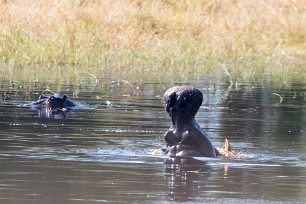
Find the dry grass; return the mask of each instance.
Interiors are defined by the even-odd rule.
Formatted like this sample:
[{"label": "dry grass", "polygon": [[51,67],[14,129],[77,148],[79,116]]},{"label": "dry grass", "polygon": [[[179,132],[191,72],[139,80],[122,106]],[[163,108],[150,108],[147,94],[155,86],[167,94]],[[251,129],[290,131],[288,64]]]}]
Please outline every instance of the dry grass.
[{"label": "dry grass", "polygon": [[127,74],[144,73],[148,72],[156,73],[155,77],[179,75],[184,76],[190,73],[203,74],[210,71],[226,71],[232,80],[251,80],[266,76],[286,78],[297,73],[306,73],[306,0],[261,0],[257,1],[249,0],[242,1],[232,0],[227,1],[219,0],[193,0],[187,1],[165,0],[146,1],[136,0],[2,0],[0,4],[0,55],[1,71],[13,75],[21,71],[29,73],[34,66],[39,66],[43,70],[58,70],[63,65],[75,65],[74,69],[86,71],[96,74],[106,69]]}]

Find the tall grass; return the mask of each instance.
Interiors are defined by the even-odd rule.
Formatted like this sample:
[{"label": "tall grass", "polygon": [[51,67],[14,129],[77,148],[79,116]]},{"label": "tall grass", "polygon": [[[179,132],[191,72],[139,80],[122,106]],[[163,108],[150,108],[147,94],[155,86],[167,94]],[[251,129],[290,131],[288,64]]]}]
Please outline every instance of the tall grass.
[{"label": "tall grass", "polygon": [[243,1],[231,0],[226,1],[220,0],[156,0],[152,1],[132,0],[2,0],[0,4],[0,70],[2,74],[11,77],[18,75],[34,75],[38,72],[45,73],[50,77],[58,73],[67,73],[66,67],[70,67],[69,73],[84,72],[99,74],[106,70],[128,77],[134,76],[141,73],[148,78],[178,77],[183,77],[192,74],[203,74],[215,72],[223,72],[233,80],[255,80],[262,77],[287,79],[290,75],[306,76],[306,0],[247,0]]}]

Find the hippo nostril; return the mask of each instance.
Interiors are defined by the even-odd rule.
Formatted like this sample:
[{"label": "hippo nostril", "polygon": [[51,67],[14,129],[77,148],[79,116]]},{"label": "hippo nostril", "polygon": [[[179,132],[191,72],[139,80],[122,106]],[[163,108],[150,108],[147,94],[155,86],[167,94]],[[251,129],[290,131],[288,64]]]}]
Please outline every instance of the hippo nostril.
[{"label": "hippo nostril", "polygon": [[175,104],[177,100],[176,97],[176,93],[175,92],[169,96],[169,100],[170,99],[168,102],[170,107],[172,108]]}]

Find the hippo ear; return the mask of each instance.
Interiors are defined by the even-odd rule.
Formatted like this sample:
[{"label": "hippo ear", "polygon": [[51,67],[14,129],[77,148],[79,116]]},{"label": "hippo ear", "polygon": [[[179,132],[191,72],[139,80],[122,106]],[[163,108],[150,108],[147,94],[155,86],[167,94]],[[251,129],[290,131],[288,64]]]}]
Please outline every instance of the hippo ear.
[{"label": "hippo ear", "polygon": [[66,102],[67,100],[67,95],[64,95],[63,97],[63,101]]}]

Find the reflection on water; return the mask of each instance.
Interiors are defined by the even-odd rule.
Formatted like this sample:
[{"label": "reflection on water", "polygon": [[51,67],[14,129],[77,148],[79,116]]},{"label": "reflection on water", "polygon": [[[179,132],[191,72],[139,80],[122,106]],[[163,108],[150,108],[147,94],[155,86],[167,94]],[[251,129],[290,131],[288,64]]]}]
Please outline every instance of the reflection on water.
[{"label": "reflection on water", "polygon": [[243,85],[234,87],[215,81],[207,81],[204,84],[202,79],[189,82],[203,91],[204,102],[197,116],[197,120],[217,147],[223,147],[224,138],[228,138],[234,149],[240,152],[241,158],[234,159],[220,158],[170,158],[159,151],[164,145],[163,135],[169,128],[171,121],[163,110],[161,97],[165,90],[175,84],[151,84],[109,83],[112,85],[98,90],[85,88],[75,93],[72,85],[63,85],[62,91],[71,96],[79,104],[78,108],[64,117],[58,116],[49,117],[20,105],[37,100],[39,85],[35,85],[35,91],[24,89],[11,89],[4,80],[0,87],[0,166],[0,203],[88,203],[111,202],[141,203],[180,202],[200,203],[249,202],[254,203],[277,202],[302,202],[306,200],[306,137],[304,132],[306,123],[305,92],[305,84],[294,84],[290,87],[257,86]]}]

